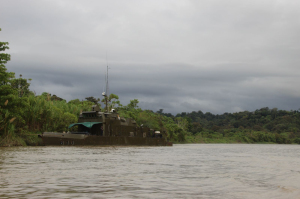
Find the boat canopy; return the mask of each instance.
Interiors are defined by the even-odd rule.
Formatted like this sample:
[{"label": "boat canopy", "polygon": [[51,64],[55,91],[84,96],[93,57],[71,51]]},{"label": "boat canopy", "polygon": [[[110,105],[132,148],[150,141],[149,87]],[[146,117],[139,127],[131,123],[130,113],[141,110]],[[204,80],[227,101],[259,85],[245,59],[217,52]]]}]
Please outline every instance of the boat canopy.
[{"label": "boat canopy", "polygon": [[68,128],[70,128],[77,125],[82,125],[88,128],[92,128],[92,126],[96,124],[100,124],[103,122],[84,122],[82,123],[78,123],[70,124]]}]

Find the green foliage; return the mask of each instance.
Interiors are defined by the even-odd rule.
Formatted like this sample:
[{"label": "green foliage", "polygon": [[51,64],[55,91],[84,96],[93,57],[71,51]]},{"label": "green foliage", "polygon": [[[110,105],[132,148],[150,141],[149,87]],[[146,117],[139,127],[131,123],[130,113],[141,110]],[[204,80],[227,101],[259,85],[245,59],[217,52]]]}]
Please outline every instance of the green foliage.
[{"label": "green foliage", "polygon": [[[13,144],[14,146],[14,139],[15,127],[14,125],[15,121],[18,116],[17,110],[17,106],[18,100],[16,100],[16,96],[17,90],[11,86],[11,78],[14,78],[14,73],[10,72],[7,72],[7,70],[4,64],[8,62],[10,59],[10,55],[6,53],[0,53],[0,145],[5,145],[5,143]],[[0,42],[0,52],[9,49],[8,44],[8,42]],[[7,140],[4,143],[3,140]]]},{"label": "green foliage", "polygon": [[9,139],[11,139],[14,133],[14,127],[13,122],[14,122],[16,118],[12,116],[12,115],[8,110],[3,107],[6,107],[8,104],[8,100],[3,104],[2,108],[0,105],[0,130],[2,138]]},{"label": "green foliage", "polygon": [[51,101],[48,97],[42,96],[29,96],[26,100],[27,105],[24,112],[25,117],[24,118],[24,126],[31,132],[54,131],[65,131],[70,123],[74,123],[77,122],[77,118],[79,114],[82,109],[89,110],[90,108],[89,103],[87,103],[88,108],[80,103],[80,106],[71,103],[67,103],[64,101]]},{"label": "green foliage", "polygon": [[140,111],[137,116],[136,119],[137,117],[137,123],[141,125],[143,124],[143,126],[150,127],[148,128],[159,130],[160,128],[159,121],[159,117],[158,119],[157,115],[150,111]]},{"label": "green foliage", "polygon": [[109,112],[112,109],[119,108],[117,107],[122,107],[122,103],[121,105],[119,99],[118,95],[114,94],[111,94],[108,96],[105,95],[101,102],[105,104],[105,108],[102,110],[107,111]]},{"label": "green foliage", "polygon": [[117,110],[121,117],[130,118],[134,118],[132,119],[136,120],[137,124],[141,126],[142,125],[151,128],[151,129],[161,131],[165,138],[172,141],[177,142],[185,142],[186,140],[187,131],[189,122],[184,118],[176,118],[176,122],[173,117],[169,117],[163,114],[162,110],[155,113],[153,111],[149,110],[142,110],[138,105],[139,101],[136,99],[133,100],[130,100],[130,103],[128,105],[124,106],[123,105],[119,106]]},{"label": "green foliage", "polygon": [[178,127],[179,127],[185,131],[188,129],[188,120],[186,118],[180,117],[176,117],[175,120],[176,124],[177,122]]},{"label": "green foliage", "polygon": [[300,138],[296,138],[296,140],[295,138],[293,142],[299,144],[300,144]]},{"label": "green foliage", "polygon": [[30,84],[31,79],[27,79],[21,78],[22,74],[21,76],[20,74],[20,78],[13,78],[10,80],[10,84],[12,88],[18,91],[18,96],[21,97],[31,95],[33,95],[33,92],[29,90]]},{"label": "green foliage", "polygon": [[86,100],[95,104],[99,104],[97,103],[101,100],[99,98],[97,99],[91,96],[91,97],[84,98],[86,99]]},{"label": "green foliage", "polygon": [[[7,63],[10,59],[10,55],[6,53],[0,53],[0,105],[2,105],[8,100],[9,100],[11,105],[13,100],[15,93],[16,95],[17,90],[12,87],[11,84],[11,78],[14,78],[14,73],[11,72],[7,72],[7,70],[4,64]],[[8,44],[8,42],[0,42],[0,52],[9,49]],[[0,30],[1,32],[1,28]]]},{"label": "green foliage", "polygon": [[[218,132],[222,134],[224,138],[229,139],[234,142],[259,143],[297,143],[300,136],[300,112],[291,110],[292,111],[278,110],[277,108],[269,109],[268,107],[264,107],[253,112],[246,111],[237,113],[225,113],[221,115],[215,115],[209,112],[204,114],[202,111],[188,113],[184,112],[177,114],[177,117],[190,118],[192,121],[192,127],[190,131],[196,137],[198,133],[205,131],[210,132]],[[207,137],[203,134],[205,138],[211,139],[209,134]],[[200,142],[207,142],[203,138]]]},{"label": "green foliage", "polygon": [[78,107],[81,111],[85,111],[89,110],[92,105],[94,105],[94,103],[90,101],[81,101],[78,99],[74,99],[76,100],[70,100],[68,103],[71,107],[72,105]]}]

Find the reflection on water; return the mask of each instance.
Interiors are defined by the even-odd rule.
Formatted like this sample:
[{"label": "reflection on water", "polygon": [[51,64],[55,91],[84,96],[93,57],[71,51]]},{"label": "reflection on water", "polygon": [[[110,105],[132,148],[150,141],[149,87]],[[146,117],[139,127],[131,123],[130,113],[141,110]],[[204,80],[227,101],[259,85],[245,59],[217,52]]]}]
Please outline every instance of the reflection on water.
[{"label": "reflection on water", "polygon": [[233,144],[229,145],[223,144],[194,144],[192,145],[175,145],[171,147],[28,147],[0,148],[0,198],[242,198],[300,198],[300,145],[247,145]]}]

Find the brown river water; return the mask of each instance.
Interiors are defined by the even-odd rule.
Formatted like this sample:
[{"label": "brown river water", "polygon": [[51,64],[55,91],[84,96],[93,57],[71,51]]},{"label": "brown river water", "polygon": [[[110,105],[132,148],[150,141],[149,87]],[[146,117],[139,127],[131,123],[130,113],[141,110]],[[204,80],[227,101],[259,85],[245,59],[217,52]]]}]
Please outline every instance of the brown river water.
[{"label": "brown river water", "polygon": [[0,198],[140,198],[187,198],[236,199],[293,198],[300,198],[300,145],[226,144],[189,144],[181,145],[177,144],[172,147],[22,147],[0,148]]}]

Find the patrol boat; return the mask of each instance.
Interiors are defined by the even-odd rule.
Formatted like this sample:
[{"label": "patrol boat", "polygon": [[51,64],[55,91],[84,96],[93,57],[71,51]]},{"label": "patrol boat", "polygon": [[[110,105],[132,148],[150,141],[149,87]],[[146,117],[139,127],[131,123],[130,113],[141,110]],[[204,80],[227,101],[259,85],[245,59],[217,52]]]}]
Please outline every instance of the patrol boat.
[{"label": "patrol boat", "polygon": [[[148,146],[172,146],[172,143],[167,141],[160,131],[155,131],[147,127],[138,126],[134,120],[130,118],[126,119],[119,116],[114,108],[109,111],[108,98],[108,66],[107,64],[106,83],[106,92],[101,93],[105,100],[105,112],[101,112],[99,105],[93,105],[92,110],[80,113],[78,123],[70,124],[68,133],[45,132],[38,136],[42,139],[44,145],[125,145]],[[72,132],[72,128],[77,127],[77,132]]]},{"label": "patrol boat", "polygon": [[[98,105],[93,105],[91,111],[82,112],[79,117],[78,123],[70,124],[69,127],[69,131],[61,133],[55,132],[45,132],[38,136],[42,139],[44,145],[48,146],[59,145],[70,145],[74,146],[85,145],[125,145],[148,146],[172,146],[172,143],[167,141],[166,139],[160,131],[156,131],[147,127],[139,126],[137,125],[135,120],[129,118],[127,119],[123,118],[119,116],[115,109],[113,109],[109,112],[101,112],[101,111]],[[78,129],[76,132],[71,132],[74,127]]]}]

